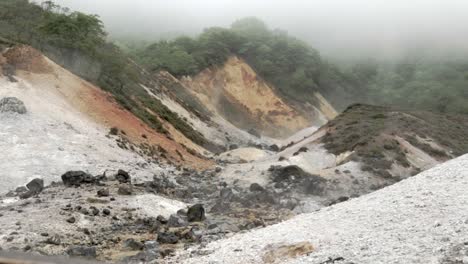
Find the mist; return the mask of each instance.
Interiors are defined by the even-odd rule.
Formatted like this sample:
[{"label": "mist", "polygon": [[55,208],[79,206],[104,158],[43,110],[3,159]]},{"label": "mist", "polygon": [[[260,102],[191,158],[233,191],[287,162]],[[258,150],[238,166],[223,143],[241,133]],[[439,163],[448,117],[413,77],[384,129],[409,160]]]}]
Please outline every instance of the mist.
[{"label": "mist", "polygon": [[99,15],[105,24],[111,39],[134,39],[151,41],[185,34],[192,36],[198,34],[205,28],[215,26],[227,27],[236,20],[248,16],[254,16],[263,20],[270,28],[286,30],[290,34],[307,42],[323,55],[334,58],[389,57],[396,57],[415,52],[423,52],[429,56],[439,54],[458,56],[468,54],[468,1],[458,0],[334,0],[290,0],[286,1],[272,0],[150,0],[56,0],[57,3],[75,10]]}]

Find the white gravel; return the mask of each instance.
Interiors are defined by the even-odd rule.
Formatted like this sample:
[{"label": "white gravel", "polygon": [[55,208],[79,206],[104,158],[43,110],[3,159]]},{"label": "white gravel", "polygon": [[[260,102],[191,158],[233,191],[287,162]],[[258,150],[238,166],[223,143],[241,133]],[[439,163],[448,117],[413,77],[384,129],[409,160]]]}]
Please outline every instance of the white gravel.
[{"label": "white gravel", "polygon": [[151,178],[154,172],[162,169],[158,165],[148,164],[148,168],[142,169],[139,165],[145,163],[144,159],[132,152],[119,148],[114,139],[106,137],[109,128],[94,122],[87,116],[74,108],[56,92],[57,88],[30,83],[17,77],[20,81],[16,83],[7,82],[6,78],[0,78],[0,98],[7,97],[16,97],[23,101],[29,113],[22,115],[11,113],[0,113],[0,178],[3,182],[0,186],[0,195],[25,183],[36,177],[43,178],[47,185],[51,181],[58,181],[63,173],[70,170],[83,170],[95,174],[102,173],[106,170],[124,169],[129,171],[134,178]]},{"label": "white gravel", "polygon": [[[210,243],[203,251],[212,254],[201,256],[191,254],[191,250],[184,252],[173,262],[182,263],[263,263],[262,258],[268,245],[285,243],[286,244],[307,241],[313,244],[315,251],[307,256],[280,260],[277,263],[325,263],[330,258],[341,257],[345,260],[327,263],[365,263],[374,264],[383,263],[387,264],[394,263],[448,263],[441,260],[455,246],[468,241],[468,154],[435,167],[416,176],[370,194],[308,214],[304,214],[282,223],[243,234],[239,234],[227,239]],[[453,263],[466,263],[462,260]]]}]

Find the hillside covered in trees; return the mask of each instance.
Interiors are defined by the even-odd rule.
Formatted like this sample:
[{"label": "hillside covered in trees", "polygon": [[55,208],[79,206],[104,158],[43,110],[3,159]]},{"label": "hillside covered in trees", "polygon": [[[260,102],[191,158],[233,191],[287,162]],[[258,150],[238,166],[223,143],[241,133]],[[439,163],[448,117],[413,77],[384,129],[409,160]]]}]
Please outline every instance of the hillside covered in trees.
[{"label": "hillside covered in trees", "polygon": [[97,15],[90,15],[79,12],[72,12],[67,8],[57,5],[52,1],[45,1],[40,5],[27,0],[2,0],[0,4],[0,44],[12,45],[16,43],[30,45],[44,53],[69,70],[112,94],[119,103],[157,131],[167,133],[160,120],[149,113],[148,109],[170,123],[178,130],[194,142],[202,146],[211,147],[204,137],[197,132],[176,114],[169,109],[156,99],[149,99],[146,91],[139,85],[153,81],[143,75],[138,66],[128,60],[128,56],[121,51],[117,46],[107,41],[103,23]]},{"label": "hillside covered in trees", "polygon": [[[351,80],[332,65],[322,60],[318,52],[302,41],[280,30],[270,30],[261,20],[251,17],[235,21],[230,28],[215,27],[206,29],[202,34],[195,38],[183,36],[170,41],[161,41],[148,46],[142,50],[135,51],[133,55],[140,63],[152,71],[166,70],[176,76],[193,75],[209,67],[222,65],[232,55],[238,55],[247,61],[263,78],[277,87],[282,94],[292,99],[302,102],[312,100],[314,91],[319,91],[326,95],[335,94],[347,95],[355,92],[350,84]],[[331,100],[340,105],[345,104],[342,98]]]},{"label": "hillside covered in trees", "polygon": [[160,41],[136,51],[132,54],[140,63],[152,71],[166,70],[176,76],[193,75],[207,68],[223,64],[229,56],[234,54],[243,58],[266,80],[274,85],[282,94],[299,101],[308,101],[313,91],[321,91],[337,108],[341,109],[351,103],[360,102],[454,113],[468,113],[468,59],[446,60],[425,58],[409,59],[387,62],[378,62],[371,60],[344,65],[331,63],[321,57],[317,51],[304,42],[280,30],[271,30],[261,21],[255,18],[246,18],[234,22],[230,28],[213,27],[207,29],[196,38],[183,36],[170,40]]},{"label": "hillside covered in trees", "polygon": [[[162,129],[157,120],[149,119],[130,96],[136,92],[140,76],[134,65],[129,64],[127,57],[130,56],[153,73],[164,69],[178,77],[196,74],[209,67],[222,65],[230,55],[236,55],[244,59],[257,71],[260,76],[273,85],[285,96],[295,101],[304,102],[313,100],[312,91],[319,91],[338,109],[343,109],[351,103],[359,102],[454,113],[468,113],[468,58],[446,59],[410,58],[389,62],[378,62],[370,60],[358,63],[349,63],[345,66],[338,63],[331,63],[306,43],[280,30],[272,30],[260,20],[252,17],[239,20],[233,23],[230,28],[215,27],[206,29],[198,36],[194,38],[183,36],[170,40],[160,41],[139,49],[126,50],[127,55],[115,45],[109,42],[103,25],[98,16],[75,12],[47,1],[40,5],[24,0],[5,0],[0,2],[0,37],[15,42],[27,44],[41,50],[71,70],[88,80],[111,92],[121,104],[158,129]],[[182,121],[161,106],[157,106],[178,126],[184,126]],[[185,127],[184,131],[191,130]]]}]

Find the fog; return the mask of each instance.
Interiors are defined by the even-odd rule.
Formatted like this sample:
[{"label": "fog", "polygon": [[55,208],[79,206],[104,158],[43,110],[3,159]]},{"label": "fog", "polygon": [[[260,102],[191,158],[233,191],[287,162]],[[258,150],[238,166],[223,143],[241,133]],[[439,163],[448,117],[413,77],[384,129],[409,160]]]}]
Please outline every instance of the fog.
[{"label": "fog", "polygon": [[283,0],[74,0],[57,0],[54,2],[71,9],[99,15],[104,22],[111,38],[134,38],[152,40],[183,34],[194,35],[211,26],[228,26],[237,19],[249,16],[255,16],[266,22],[270,28],[280,28],[309,43],[326,56],[358,58],[363,56],[380,57],[390,57],[423,50],[428,54],[450,53],[457,54],[461,52],[468,54],[468,1],[464,0]]}]

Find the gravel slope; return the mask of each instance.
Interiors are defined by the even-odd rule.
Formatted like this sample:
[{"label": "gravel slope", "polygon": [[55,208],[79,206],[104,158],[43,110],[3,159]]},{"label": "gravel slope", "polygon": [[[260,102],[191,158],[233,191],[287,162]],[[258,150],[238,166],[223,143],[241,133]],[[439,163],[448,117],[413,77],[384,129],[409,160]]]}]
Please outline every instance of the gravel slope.
[{"label": "gravel slope", "polygon": [[274,244],[291,244],[307,241],[313,245],[314,251],[308,255],[276,260],[276,263],[387,263],[468,263],[468,240],[468,154],[435,167],[416,176],[370,194],[308,214],[304,214],[282,223],[212,243],[202,250],[203,257],[198,249],[189,250],[172,262],[181,263],[263,263],[264,252]]},{"label": "gravel slope", "polygon": [[[13,113],[0,113],[0,178],[3,182],[0,186],[0,194],[5,193],[37,177],[42,178],[48,183],[59,180],[61,175],[69,170],[84,170],[94,174],[102,173],[106,170],[126,169],[136,178],[151,178],[154,172],[164,170],[160,166],[148,163],[141,157],[132,152],[119,148],[114,139],[106,137],[108,129],[101,125],[94,122],[67,103],[65,99],[52,92],[49,88],[30,83],[17,77],[19,82],[13,83],[9,82],[4,78],[0,78],[0,98],[13,96],[18,98],[25,103],[28,113],[21,115]],[[146,164],[147,168],[141,168],[141,164]]]}]

